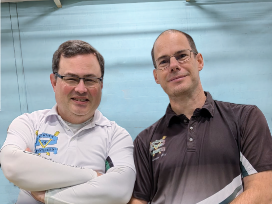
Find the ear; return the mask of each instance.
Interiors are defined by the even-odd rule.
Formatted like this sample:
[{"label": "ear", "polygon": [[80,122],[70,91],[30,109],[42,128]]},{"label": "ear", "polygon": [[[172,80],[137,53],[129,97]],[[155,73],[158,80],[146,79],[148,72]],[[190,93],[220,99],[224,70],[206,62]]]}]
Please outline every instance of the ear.
[{"label": "ear", "polygon": [[52,72],[50,75],[51,86],[52,85],[54,91],[55,93],[56,83],[56,79],[54,74]]},{"label": "ear", "polygon": [[204,65],[204,61],[203,57],[201,53],[197,53],[199,54],[195,57],[197,57],[198,66],[198,70],[201,71],[203,69]]},{"label": "ear", "polygon": [[153,72],[154,78],[157,84],[160,84],[157,74],[157,69],[154,69]]}]

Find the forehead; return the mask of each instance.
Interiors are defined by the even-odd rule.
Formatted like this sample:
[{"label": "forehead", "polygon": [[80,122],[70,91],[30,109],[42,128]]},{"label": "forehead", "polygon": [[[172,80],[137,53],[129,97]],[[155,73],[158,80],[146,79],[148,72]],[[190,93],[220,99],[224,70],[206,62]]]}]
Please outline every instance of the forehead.
[{"label": "forehead", "polygon": [[163,33],[156,41],[154,45],[154,55],[155,59],[156,59],[161,56],[166,55],[172,55],[178,51],[180,50],[187,49],[191,49],[190,45],[185,35],[181,33],[177,32],[165,32],[167,33]]},{"label": "forehead", "polygon": [[85,54],[81,55],[77,55],[69,58],[61,56],[60,58],[59,67],[59,72],[63,73],[62,74],[66,73],[83,74],[92,74],[101,73],[100,66],[96,56],[93,54]]}]

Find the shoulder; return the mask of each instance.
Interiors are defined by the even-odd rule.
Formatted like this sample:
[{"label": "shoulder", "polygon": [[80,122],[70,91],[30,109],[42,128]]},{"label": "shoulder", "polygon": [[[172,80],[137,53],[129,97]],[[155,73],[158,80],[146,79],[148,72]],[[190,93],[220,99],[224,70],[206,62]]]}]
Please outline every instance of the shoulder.
[{"label": "shoulder", "polygon": [[125,135],[130,136],[126,129],[120,126],[114,121],[112,121],[107,118],[98,110],[97,109],[95,113],[94,120],[96,125],[102,127],[102,129],[103,129],[108,132],[108,134],[112,135],[113,136],[123,136]]},{"label": "shoulder", "polygon": [[216,111],[221,112],[219,113],[225,114],[232,115],[242,119],[252,112],[261,113],[260,109],[255,105],[239,104],[227,102],[220,101],[214,100],[215,107]]},{"label": "shoulder", "polygon": [[165,115],[153,124],[147,128],[140,132],[134,141],[134,145],[137,145],[135,144],[140,143],[148,147],[151,140],[159,125],[166,125],[161,123],[165,122],[164,121],[165,117]]},{"label": "shoulder", "polygon": [[[35,135],[35,131],[43,124],[44,124],[44,119],[50,110],[38,110],[40,111],[35,111],[31,113],[25,113],[19,116],[13,120],[9,126],[7,132],[8,134],[7,139],[9,136],[9,141],[15,142],[14,141],[12,138],[16,138],[19,136],[21,139],[22,137],[25,142],[30,138],[34,135]],[[16,140],[17,143],[17,138]]]},{"label": "shoulder", "polygon": [[31,123],[38,123],[46,118],[46,117],[50,111],[50,109],[44,109],[46,110],[41,110],[35,111],[31,113],[25,113],[19,116],[13,120],[13,124],[14,122],[18,122],[22,121],[20,122]]}]

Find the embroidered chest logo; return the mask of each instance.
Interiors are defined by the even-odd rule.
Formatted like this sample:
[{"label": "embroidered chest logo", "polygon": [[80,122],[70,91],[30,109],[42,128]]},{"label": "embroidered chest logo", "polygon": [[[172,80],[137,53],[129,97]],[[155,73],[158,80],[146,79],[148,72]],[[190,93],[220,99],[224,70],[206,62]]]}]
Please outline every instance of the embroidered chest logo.
[{"label": "embroidered chest logo", "polygon": [[[49,145],[53,145],[57,144],[59,132],[60,131],[56,131],[53,135],[46,133],[38,134],[38,130],[37,129],[36,134],[37,136],[35,146],[35,154],[36,152],[39,156],[42,153],[46,153],[46,155],[50,156],[50,152],[54,152],[52,153],[57,154],[58,150],[58,148],[54,147],[46,147]],[[36,148],[40,146],[42,147],[40,148]]]},{"label": "embroidered chest logo", "polygon": [[164,148],[165,140],[166,136],[163,136],[162,139],[154,141],[155,142],[150,142],[150,153],[153,157],[158,153],[160,154],[165,151],[165,146]]}]

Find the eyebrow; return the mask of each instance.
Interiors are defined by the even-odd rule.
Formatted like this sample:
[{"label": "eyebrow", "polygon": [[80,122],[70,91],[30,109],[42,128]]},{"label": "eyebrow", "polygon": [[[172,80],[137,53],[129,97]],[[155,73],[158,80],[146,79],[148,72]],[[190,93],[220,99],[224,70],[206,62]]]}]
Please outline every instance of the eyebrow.
[{"label": "eyebrow", "polygon": [[158,60],[163,59],[169,57],[169,55],[164,55],[155,60],[158,61],[160,61]]},{"label": "eyebrow", "polygon": [[[90,77],[98,77],[96,75],[92,74],[86,74],[88,75],[83,75],[83,78]],[[71,73],[67,73],[66,76],[80,77],[78,75]]]}]

